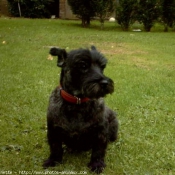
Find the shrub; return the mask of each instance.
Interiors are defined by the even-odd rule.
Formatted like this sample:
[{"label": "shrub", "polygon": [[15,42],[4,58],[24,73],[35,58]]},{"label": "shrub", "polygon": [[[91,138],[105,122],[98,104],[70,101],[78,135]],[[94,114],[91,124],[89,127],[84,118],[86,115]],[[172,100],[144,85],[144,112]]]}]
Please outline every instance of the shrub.
[{"label": "shrub", "polygon": [[[52,0],[19,0],[20,10],[21,10],[21,14],[23,17],[36,18],[50,17],[51,14],[49,10],[50,4],[54,1]],[[9,8],[10,13],[14,16],[17,17],[21,16],[20,15],[18,3],[18,0],[8,0]]]},{"label": "shrub", "polygon": [[122,29],[125,31],[127,31],[132,23],[134,22],[134,11],[136,3],[136,1],[134,0],[120,0],[118,4],[117,2],[116,15],[116,19],[119,25],[121,25]]},{"label": "shrub", "polygon": [[113,4],[114,0],[68,0],[68,2],[71,8],[73,13],[79,18],[82,20],[82,26],[85,27],[89,25],[92,18],[97,17],[99,17],[102,25],[103,27],[104,20],[107,15],[111,12],[113,12]]},{"label": "shrub", "polygon": [[105,18],[109,16],[114,10],[114,0],[94,0],[94,5],[95,3],[94,9],[95,7],[95,13],[97,17],[99,17],[101,25],[101,27],[103,30]]},{"label": "shrub", "polygon": [[173,26],[175,22],[175,0],[162,0],[161,3],[161,19],[164,24],[165,28],[164,27],[164,31],[168,31],[168,27],[173,27]]},{"label": "shrub", "polygon": [[72,11],[75,15],[82,20],[82,26],[85,27],[89,25],[90,25],[90,20],[95,16],[94,1],[92,0],[68,0],[68,4],[70,5]]},{"label": "shrub", "polygon": [[137,10],[137,20],[142,23],[143,23],[145,31],[148,31],[149,32],[158,18],[160,14],[160,8],[159,4],[157,0],[140,0],[138,1]]}]

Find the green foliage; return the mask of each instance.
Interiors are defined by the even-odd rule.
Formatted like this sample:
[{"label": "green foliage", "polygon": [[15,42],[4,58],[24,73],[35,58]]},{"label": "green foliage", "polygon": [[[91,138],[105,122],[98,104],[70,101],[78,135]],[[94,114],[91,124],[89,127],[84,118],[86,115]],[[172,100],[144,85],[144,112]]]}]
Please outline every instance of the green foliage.
[{"label": "green foliage", "polygon": [[95,12],[97,17],[99,17],[101,24],[101,28],[103,28],[104,22],[106,17],[110,15],[114,10],[114,0],[96,0],[96,1],[94,0],[95,4],[94,9],[95,7]]},{"label": "green foliage", "polygon": [[92,18],[95,17],[99,17],[101,23],[104,23],[104,20],[107,15],[111,12],[113,12],[113,0],[79,0],[68,0],[68,2],[74,14],[78,16],[82,21],[83,28],[84,27],[89,25]]},{"label": "green foliage", "polygon": [[161,19],[163,22],[165,27],[164,31],[168,31],[168,27],[173,27],[174,24],[175,26],[175,0],[161,0]]},{"label": "green foliage", "polygon": [[[50,17],[51,14],[49,8],[52,1],[53,3],[53,0],[18,0],[8,0],[10,14],[11,13],[13,16],[18,17],[20,16],[20,11],[21,9],[21,14],[23,17],[32,18],[46,18]],[[20,9],[19,11],[19,7],[20,5]]]},{"label": "green foliage", "polygon": [[149,32],[160,15],[160,8],[158,0],[138,0],[137,13],[137,20],[142,23],[143,23],[145,31],[148,31]]},{"label": "green foliage", "polygon": [[123,30],[126,31],[128,30],[131,24],[133,24],[134,20],[133,21],[134,17],[134,10],[136,5],[136,1],[134,0],[120,0],[118,4],[117,2],[116,15],[116,19],[118,23],[119,24],[120,24]]},{"label": "green foliage", "polygon": [[90,25],[90,21],[95,15],[94,3],[93,0],[68,0],[68,2],[71,8],[73,13],[82,20],[82,26],[84,27]]}]

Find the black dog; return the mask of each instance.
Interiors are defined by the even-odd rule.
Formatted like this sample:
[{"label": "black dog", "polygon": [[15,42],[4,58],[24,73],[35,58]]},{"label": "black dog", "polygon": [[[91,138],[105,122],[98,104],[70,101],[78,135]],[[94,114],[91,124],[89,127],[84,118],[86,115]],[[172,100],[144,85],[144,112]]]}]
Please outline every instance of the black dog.
[{"label": "black dog", "polygon": [[82,49],[74,50],[68,53],[64,49],[54,48],[50,49],[50,54],[58,57],[57,65],[61,67],[60,86],[53,91],[51,95],[48,109],[47,120],[48,134],[47,132],[48,141],[50,148],[50,155],[43,165],[44,167],[55,166],[56,162],[62,163],[63,151],[62,144],[64,143],[67,147],[73,150],[81,151],[92,150],[91,159],[88,166],[91,170],[97,173],[101,173],[105,166],[104,159],[108,141],[115,141],[117,137],[118,126],[118,122],[116,118],[116,114],[104,104],[104,101],[102,97],[114,91],[114,84],[112,80],[104,75],[103,72],[107,62],[106,58],[93,47],[92,45],[91,50],[87,49]]}]

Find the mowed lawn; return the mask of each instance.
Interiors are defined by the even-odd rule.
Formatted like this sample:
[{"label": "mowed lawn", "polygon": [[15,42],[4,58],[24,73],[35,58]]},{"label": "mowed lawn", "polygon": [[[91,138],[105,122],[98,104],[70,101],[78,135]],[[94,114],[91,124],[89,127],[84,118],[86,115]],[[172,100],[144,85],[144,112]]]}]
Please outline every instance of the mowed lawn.
[{"label": "mowed lawn", "polygon": [[[105,175],[175,175],[175,32],[171,31],[167,33],[162,32],[162,28],[158,24],[150,33],[142,32],[124,32],[114,23],[105,22],[105,29],[101,31],[99,22],[93,21],[90,28],[82,28],[79,21],[40,19],[16,19],[0,18],[0,174],[4,171],[12,171],[13,174],[19,174],[23,171],[44,171],[42,167],[43,162],[49,155],[49,149],[46,138],[46,115],[48,100],[51,92],[55,87],[59,85],[59,76],[60,70],[56,65],[56,57],[52,60],[47,59],[50,46],[56,46],[64,48],[68,51],[81,47],[89,47],[94,44],[108,59],[108,65],[104,73],[115,81],[115,91],[112,95],[108,95],[105,100],[107,105],[117,112],[120,126],[118,141],[109,145],[106,156],[106,162],[107,166],[103,173]],[[57,172],[70,174],[71,172],[92,174],[87,167],[90,157],[90,152],[87,152],[79,154],[69,153],[65,150],[62,164],[47,170]]]}]

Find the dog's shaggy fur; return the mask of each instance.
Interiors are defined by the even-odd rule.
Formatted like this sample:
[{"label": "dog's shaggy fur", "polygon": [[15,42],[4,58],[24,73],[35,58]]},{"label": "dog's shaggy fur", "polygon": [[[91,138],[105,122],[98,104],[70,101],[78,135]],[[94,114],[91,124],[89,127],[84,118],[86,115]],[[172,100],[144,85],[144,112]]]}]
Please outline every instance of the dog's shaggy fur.
[{"label": "dog's shaggy fur", "polygon": [[[47,116],[47,126],[48,131],[47,135],[50,148],[50,155],[43,165],[44,167],[55,166],[56,162],[62,162],[63,152],[62,143],[73,150],[81,151],[92,150],[91,158],[88,167],[93,171],[97,173],[101,173],[105,166],[104,159],[108,142],[117,140],[118,122],[116,118],[116,114],[104,104],[103,97],[107,94],[114,92],[114,84],[112,80],[104,75],[103,71],[106,66],[107,62],[106,58],[102,54],[98,52],[94,46],[89,49],[79,49],[71,51],[68,54],[64,49],[52,48],[49,53],[54,56],[58,56],[57,66],[61,67],[60,83],[60,87],[57,87],[52,93],[50,99]],[[79,104],[75,104],[65,100],[60,93],[62,89],[73,96],[81,99],[84,98],[88,98],[88,100]]]}]

